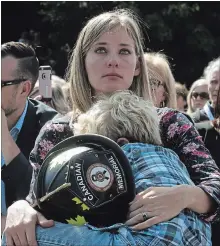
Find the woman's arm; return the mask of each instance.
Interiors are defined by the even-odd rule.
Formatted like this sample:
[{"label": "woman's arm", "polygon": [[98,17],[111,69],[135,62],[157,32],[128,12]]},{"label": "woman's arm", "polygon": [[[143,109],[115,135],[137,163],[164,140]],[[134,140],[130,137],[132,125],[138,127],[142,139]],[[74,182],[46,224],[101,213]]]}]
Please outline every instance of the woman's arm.
[{"label": "woman's arm", "polygon": [[216,211],[217,205],[218,204],[214,203],[210,196],[199,187],[197,186],[186,185],[182,185],[181,187],[180,185],[180,192],[185,195],[184,196],[186,200],[186,208],[198,213],[199,214],[203,214]]},{"label": "woman's arm", "polygon": [[[190,120],[186,116],[179,112],[171,109],[158,109],[158,113],[160,120],[161,135],[164,146],[173,150],[177,153],[182,161],[186,166],[192,180],[201,190],[197,189],[190,190],[189,195],[194,202],[188,207],[195,211],[203,211],[201,216],[208,221],[212,221],[218,219],[220,215],[220,171],[205,146],[200,136]],[[198,199],[193,199],[195,195]],[[204,203],[200,202],[204,200]]]},{"label": "woman's arm", "polygon": [[33,167],[33,171],[29,194],[26,199],[31,204],[33,204],[35,199],[33,193],[35,181],[38,175],[39,170],[48,152],[57,144],[63,140],[73,135],[73,132],[71,128],[70,130],[69,123],[67,122],[58,123],[51,121],[53,122],[48,122],[41,130],[35,142],[35,145],[33,150],[31,151],[30,156],[30,162]]},{"label": "woman's arm", "polygon": [[[26,201],[22,200],[16,202],[9,207],[6,221],[5,232],[6,240],[8,245],[13,245],[13,241],[17,245],[37,245],[36,241],[35,230],[36,224],[39,224],[44,227],[49,227],[53,226],[54,222],[52,220],[48,220],[41,214],[31,207],[30,204],[34,205],[33,204],[35,201],[34,193],[33,192],[34,188],[34,184],[38,174],[40,166],[41,166],[47,154],[56,144],[65,139],[73,135],[73,133],[68,124],[69,123],[60,123],[48,122],[41,130],[35,142],[35,146],[30,155],[30,162],[33,167],[33,172],[32,179],[30,187],[30,191]],[[20,240],[19,242],[18,237]]]}]

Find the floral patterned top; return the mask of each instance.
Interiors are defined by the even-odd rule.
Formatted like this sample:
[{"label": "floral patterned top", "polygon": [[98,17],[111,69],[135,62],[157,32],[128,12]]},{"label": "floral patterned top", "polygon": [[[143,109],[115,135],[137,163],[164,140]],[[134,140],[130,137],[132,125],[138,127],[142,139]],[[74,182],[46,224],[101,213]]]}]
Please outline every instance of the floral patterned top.
[{"label": "floral patterned top", "polygon": [[[211,196],[216,202],[217,208],[213,213],[205,214],[199,214],[202,218],[209,222],[217,221],[220,220],[220,171],[211,156],[209,152],[204,145],[201,138],[190,119],[185,115],[175,110],[167,108],[158,108],[157,111],[160,121],[160,126],[161,136],[164,147],[174,150],[179,156],[181,160],[186,166],[191,178],[193,182]],[[35,143],[35,146],[30,155],[30,162],[33,166],[34,170],[30,188],[30,192],[27,199],[30,203],[34,203],[34,193],[33,191],[34,183],[38,174],[39,169],[49,150],[58,143],[67,138],[73,136],[73,130],[70,126],[70,117],[66,116],[65,117],[48,122],[41,130]]]}]

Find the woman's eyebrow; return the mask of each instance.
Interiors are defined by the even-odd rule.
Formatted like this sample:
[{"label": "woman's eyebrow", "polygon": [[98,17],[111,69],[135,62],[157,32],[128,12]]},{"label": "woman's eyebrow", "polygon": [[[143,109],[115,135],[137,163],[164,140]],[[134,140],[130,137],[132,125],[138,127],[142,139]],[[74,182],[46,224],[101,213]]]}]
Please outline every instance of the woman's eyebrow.
[{"label": "woman's eyebrow", "polygon": [[[124,47],[128,47],[128,46],[132,47],[134,46],[126,43],[120,43],[119,45]],[[95,45],[109,45],[109,43],[105,42],[99,42],[95,43]]]}]

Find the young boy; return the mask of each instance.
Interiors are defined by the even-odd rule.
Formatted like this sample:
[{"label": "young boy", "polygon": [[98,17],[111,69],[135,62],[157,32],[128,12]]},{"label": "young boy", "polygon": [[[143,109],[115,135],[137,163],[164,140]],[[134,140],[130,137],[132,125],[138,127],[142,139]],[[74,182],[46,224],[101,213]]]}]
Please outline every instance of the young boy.
[{"label": "young boy", "polygon": [[[135,95],[128,91],[118,92],[109,97],[104,96],[97,101],[94,105],[87,113],[83,114],[78,118],[78,122],[74,124],[74,131],[75,135],[82,134],[97,134],[105,136],[111,139],[119,144],[128,158],[134,175],[136,191],[137,193],[141,192],[147,188],[154,187],[174,187],[177,185],[195,185],[192,182],[185,166],[180,160],[176,153],[169,149],[162,147],[159,129],[159,124],[156,111],[152,104]],[[172,245],[185,245],[193,241],[197,245],[211,245],[210,239],[211,235],[210,229],[210,225],[204,222],[192,211],[185,209],[183,204],[183,210],[179,213],[171,220],[154,225],[149,228],[144,230],[148,236],[155,236],[158,240],[157,245],[162,242],[164,243],[172,242]],[[143,213],[139,212],[139,221],[144,221],[155,216],[149,213]]]}]

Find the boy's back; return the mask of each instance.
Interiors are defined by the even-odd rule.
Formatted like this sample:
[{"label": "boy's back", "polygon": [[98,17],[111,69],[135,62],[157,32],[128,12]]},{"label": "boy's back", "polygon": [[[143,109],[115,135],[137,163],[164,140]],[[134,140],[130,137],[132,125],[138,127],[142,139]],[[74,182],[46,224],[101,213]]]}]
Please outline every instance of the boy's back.
[{"label": "boy's back", "polygon": [[[159,146],[155,146],[150,144],[136,143],[130,143],[123,146],[122,148],[128,158],[132,168],[136,186],[136,192],[139,193],[151,187],[170,187],[183,184],[190,185],[194,185],[190,178],[187,170],[184,165],[179,159],[179,158],[172,150]],[[172,245],[211,245],[211,240],[210,225],[201,220],[195,213],[189,210],[185,209],[178,215],[169,221],[160,223],[144,230],[145,233],[150,236],[154,236],[158,238],[158,243],[164,242],[164,245],[168,245],[168,241]]]}]

